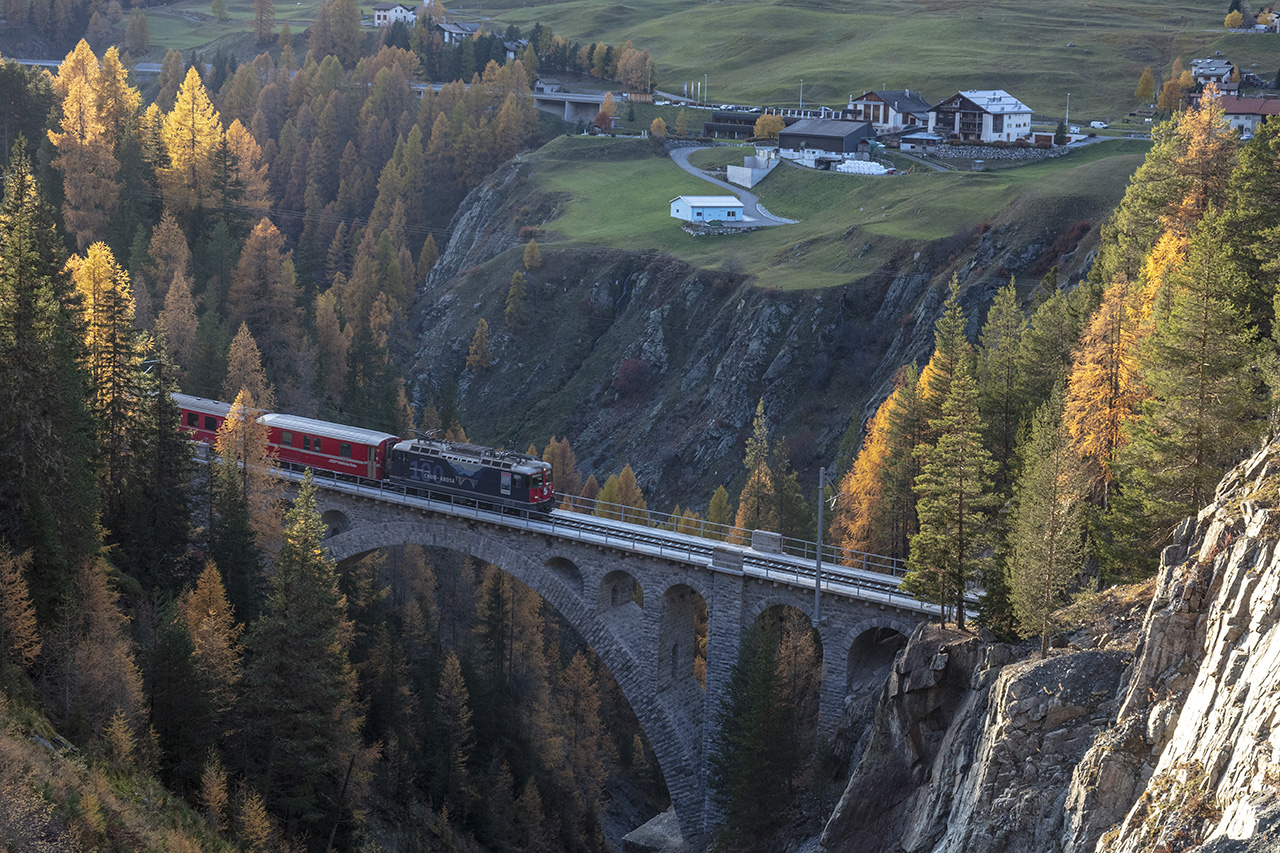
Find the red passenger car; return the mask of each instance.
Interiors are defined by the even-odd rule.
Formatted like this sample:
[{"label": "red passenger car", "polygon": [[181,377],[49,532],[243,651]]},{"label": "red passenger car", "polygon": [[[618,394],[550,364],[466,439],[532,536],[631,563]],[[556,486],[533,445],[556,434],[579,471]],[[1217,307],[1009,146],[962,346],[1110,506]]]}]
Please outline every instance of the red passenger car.
[{"label": "red passenger car", "polygon": [[232,407],[228,403],[175,392],[171,397],[178,405],[181,411],[180,429],[193,439],[211,445],[215,444],[216,434]]},{"label": "red passenger car", "polygon": [[258,419],[269,428],[268,447],[281,464],[371,479],[382,480],[390,448],[399,440],[397,436],[372,430],[330,423],[294,415],[267,413]]}]

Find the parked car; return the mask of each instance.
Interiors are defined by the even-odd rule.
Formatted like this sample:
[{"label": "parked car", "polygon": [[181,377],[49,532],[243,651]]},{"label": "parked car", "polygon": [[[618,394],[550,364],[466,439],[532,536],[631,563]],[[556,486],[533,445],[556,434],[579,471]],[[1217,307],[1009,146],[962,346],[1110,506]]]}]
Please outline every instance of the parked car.
[{"label": "parked car", "polygon": [[1099,121],[1095,120],[1090,122],[1090,127],[1096,129],[1104,129],[1108,127],[1108,123],[1104,121]]}]

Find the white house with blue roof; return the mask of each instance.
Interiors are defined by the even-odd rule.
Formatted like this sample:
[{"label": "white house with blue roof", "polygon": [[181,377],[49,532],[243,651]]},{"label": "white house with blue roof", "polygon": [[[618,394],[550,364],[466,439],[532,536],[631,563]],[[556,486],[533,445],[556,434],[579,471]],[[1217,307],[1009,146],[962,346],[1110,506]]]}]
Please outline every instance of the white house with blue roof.
[{"label": "white house with blue roof", "polygon": [[697,223],[716,221],[728,224],[741,223],[744,219],[744,204],[737,198],[728,194],[727,196],[678,196],[670,201],[670,216],[682,221]]}]

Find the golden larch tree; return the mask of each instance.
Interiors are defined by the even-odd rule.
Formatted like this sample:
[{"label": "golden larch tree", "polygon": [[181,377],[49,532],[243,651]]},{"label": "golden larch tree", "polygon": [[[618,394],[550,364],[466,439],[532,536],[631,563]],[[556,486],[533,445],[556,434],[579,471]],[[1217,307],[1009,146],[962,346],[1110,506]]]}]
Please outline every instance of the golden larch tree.
[{"label": "golden larch tree", "polygon": [[52,163],[63,175],[64,195],[63,212],[65,224],[75,235],[78,247],[82,251],[94,240],[104,236],[108,222],[119,201],[118,163],[101,117],[98,97],[100,82],[99,63],[86,42],[82,40],[64,60],[54,81],[54,88],[61,98],[62,115],[58,131],[50,130],[47,134],[59,153]]},{"label": "golden larch tree", "polygon": [[246,389],[260,408],[267,410],[274,408],[274,389],[268,381],[257,344],[247,325],[242,324],[231,344],[228,356],[227,374],[222,389],[224,399],[234,399]]},{"label": "golden larch tree", "polygon": [[887,534],[883,517],[883,474],[889,463],[890,446],[889,437],[891,414],[901,391],[895,390],[867,423],[865,439],[853,465],[840,482],[838,500],[831,530],[836,546],[849,550],[876,553],[889,553],[892,545]]},{"label": "golden larch tree", "polygon": [[478,373],[488,368],[492,363],[492,354],[489,341],[488,330],[488,322],[481,317],[477,324],[476,330],[465,365],[474,373]]},{"label": "golden larch tree", "polygon": [[1086,469],[1096,497],[1104,502],[1113,476],[1112,467],[1116,453],[1125,441],[1125,425],[1138,417],[1140,404],[1147,395],[1138,366],[1138,348],[1143,317],[1141,294],[1125,278],[1118,278],[1105,290],[1102,302],[1082,335],[1069,379],[1063,418],[1076,452],[1086,463]]},{"label": "golden larch tree", "polygon": [[104,242],[91,244],[84,258],[74,256],[68,264],[84,310],[87,368],[91,383],[91,408],[96,412],[100,446],[104,454],[103,480],[109,502],[120,493],[125,457],[129,451],[130,426],[138,400],[136,381],[139,373],[140,351],[134,326],[134,302],[128,274],[117,264],[111,251]]},{"label": "golden larch tree", "polygon": [[179,210],[191,210],[217,201],[214,185],[215,155],[222,143],[223,133],[218,115],[194,66],[188,72],[177,93],[173,108],[165,117],[163,125],[163,142],[169,165],[161,170],[160,179],[167,201],[171,201]]},{"label": "golden larch tree", "polygon": [[241,390],[217,434],[215,445],[220,464],[226,471],[238,473],[240,489],[248,508],[249,522],[258,548],[265,553],[274,554],[280,546],[284,513],[282,483],[274,474],[278,464],[268,448],[269,428],[258,420],[261,412],[249,390]]}]

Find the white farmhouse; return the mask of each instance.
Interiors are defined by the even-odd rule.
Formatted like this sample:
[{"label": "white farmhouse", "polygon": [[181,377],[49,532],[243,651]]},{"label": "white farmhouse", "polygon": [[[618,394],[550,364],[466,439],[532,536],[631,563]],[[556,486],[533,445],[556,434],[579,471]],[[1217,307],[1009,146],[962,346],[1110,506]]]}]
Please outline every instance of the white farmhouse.
[{"label": "white farmhouse", "polygon": [[739,223],[744,220],[744,204],[735,196],[679,196],[670,201],[670,217],[683,221],[697,223],[718,221],[728,224]]},{"label": "white farmhouse", "polygon": [[1032,110],[1004,90],[969,90],[959,92],[930,109],[928,130],[941,136],[944,140],[948,137],[986,142],[1004,141],[1010,142],[1027,137],[1030,133]]},{"label": "white farmhouse", "polygon": [[403,3],[379,2],[373,5],[375,25],[379,27],[386,27],[398,21],[402,22],[409,26],[415,25],[418,6]]}]

